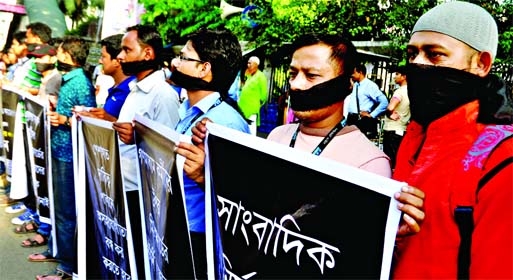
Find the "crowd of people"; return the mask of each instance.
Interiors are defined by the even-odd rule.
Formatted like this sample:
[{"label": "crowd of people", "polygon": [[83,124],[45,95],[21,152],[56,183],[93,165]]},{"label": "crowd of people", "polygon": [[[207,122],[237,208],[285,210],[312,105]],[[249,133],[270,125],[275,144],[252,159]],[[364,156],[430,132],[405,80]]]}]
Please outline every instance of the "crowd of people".
[{"label": "crowd of people", "polygon": [[[393,196],[402,214],[398,230],[390,279],[513,278],[513,136],[513,110],[512,91],[503,80],[490,73],[497,52],[498,38],[497,24],[486,10],[469,2],[453,1],[435,6],[416,21],[407,46],[408,64],[395,70],[395,82],[400,86],[388,100],[374,83],[368,79],[352,42],[338,35],[314,33],[302,34],[292,44],[289,71],[289,98],[296,122],[278,126],[266,138],[301,151],[324,157],[409,184]],[[130,26],[125,33],[107,37],[100,42],[103,73],[112,77],[114,82],[102,107],[97,107],[94,87],[83,68],[88,52],[88,42],[70,35],[53,41],[50,28],[42,23],[31,23],[25,31],[14,33],[10,51],[1,57],[8,66],[4,81],[42,99],[47,105],[47,117],[51,127],[51,143],[55,223],[50,225],[40,222],[37,212],[37,194],[32,193],[21,201],[3,200],[7,213],[24,213],[12,220],[17,234],[35,233],[20,245],[27,247],[49,245],[43,252],[29,255],[28,261],[57,261],[55,275],[37,275],[36,279],[72,279],[77,252],[73,242],[76,226],[75,196],[71,134],[71,117],[88,116],[110,121],[119,138],[124,191],[127,197],[128,219],[132,230],[138,277],[144,279],[142,237],[133,120],[137,113],[193,138],[191,143],[179,142],[175,152],[185,158],[183,174],[184,192],[196,277],[200,279],[208,278],[205,230],[205,151],[206,123],[210,121],[249,134],[251,125],[267,97],[267,91],[255,89],[267,82],[258,67],[260,60],[255,57],[249,58],[247,88],[242,87],[238,101],[229,93],[244,61],[238,38],[226,29],[201,29],[189,35],[178,56],[170,62],[170,78],[163,69],[163,41],[155,27],[148,25]],[[380,114],[385,118],[384,151],[380,150],[370,139]],[[181,100],[177,88],[187,93],[187,99]],[[58,253],[52,251],[53,243],[57,243]]]}]

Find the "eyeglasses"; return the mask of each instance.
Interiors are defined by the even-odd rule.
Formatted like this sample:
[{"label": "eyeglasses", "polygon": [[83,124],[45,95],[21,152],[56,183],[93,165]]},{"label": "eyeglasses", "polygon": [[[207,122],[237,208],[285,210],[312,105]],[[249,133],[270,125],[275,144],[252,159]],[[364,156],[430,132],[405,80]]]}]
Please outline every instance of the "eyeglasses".
[{"label": "eyeglasses", "polygon": [[176,58],[182,61],[192,61],[201,63],[205,63],[204,61],[197,59],[186,57],[182,55],[178,55],[177,57],[176,55]]}]

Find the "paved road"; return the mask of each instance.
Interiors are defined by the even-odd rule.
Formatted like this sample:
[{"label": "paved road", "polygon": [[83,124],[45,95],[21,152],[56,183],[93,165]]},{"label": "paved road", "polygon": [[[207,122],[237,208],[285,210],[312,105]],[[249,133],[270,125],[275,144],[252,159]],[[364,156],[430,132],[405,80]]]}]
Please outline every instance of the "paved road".
[{"label": "paved road", "polygon": [[27,261],[27,256],[32,253],[41,252],[47,248],[47,246],[28,248],[24,248],[20,246],[21,242],[25,239],[31,237],[34,233],[24,234],[17,234],[13,232],[15,225],[11,224],[11,219],[20,214],[9,214],[4,212],[5,206],[0,206],[0,280],[22,280],[35,279],[35,275],[50,273],[55,269],[56,265],[55,263],[43,262],[36,263]]}]

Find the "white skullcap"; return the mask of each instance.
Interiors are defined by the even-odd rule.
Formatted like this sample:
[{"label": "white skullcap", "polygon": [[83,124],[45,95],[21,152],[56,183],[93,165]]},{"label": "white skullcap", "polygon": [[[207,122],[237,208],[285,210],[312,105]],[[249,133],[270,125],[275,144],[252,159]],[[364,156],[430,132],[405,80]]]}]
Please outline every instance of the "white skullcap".
[{"label": "white skullcap", "polygon": [[419,31],[431,31],[445,34],[458,40],[481,52],[486,51],[490,51],[494,59],[496,55],[498,43],[498,30],[497,25],[493,17],[486,10],[479,6],[468,2],[458,1],[454,1],[441,4],[431,9],[419,18],[413,29],[412,34]]},{"label": "white skullcap", "polygon": [[260,63],[260,59],[258,57],[254,56],[253,56],[249,58],[248,61],[249,62],[253,62],[257,64],[258,66]]}]

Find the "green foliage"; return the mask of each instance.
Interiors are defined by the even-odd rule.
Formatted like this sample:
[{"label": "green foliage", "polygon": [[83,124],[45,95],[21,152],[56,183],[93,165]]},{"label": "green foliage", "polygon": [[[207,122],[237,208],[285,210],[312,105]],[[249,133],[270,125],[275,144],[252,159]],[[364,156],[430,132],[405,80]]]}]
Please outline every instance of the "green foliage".
[{"label": "green foliage", "polygon": [[210,0],[141,0],[140,3],[143,4],[147,12],[143,14],[141,19],[143,23],[151,23],[156,25],[165,41],[169,43],[179,43],[182,37],[202,27],[211,28],[215,28],[223,24],[220,15],[219,2]]},{"label": "green foliage", "polygon": [[[249,25],[247,20],[242,19],[240,13],[236,13],[223,20],[220,16],[219,1],[205,0],[139,0],[145,7],[147,12],[142,16],[143,22],[150,22],[157,25],[163,37],[168,42],[180,42],[180,38],[201,27],[214,28],[222,25],[233,31],[241,41],[249,41],[251,45],[258,46],[266,44],[268,54],[276,51],[283,43],[293,41],[298,35],[308,32],[322,32],[342,34],[354,41],[374,40],[379,41],[391,41],[390,45],[386,51],[390,55],[404,61],[405,47],[412,28],[416,20],[426,11],[442,0],[300,0],[246,0],[246,5],[257,5],[260,10],[247,14],[251,20],[257,22],[258,26],[253,28]],[[495,17],[498,23],[500,36],[499,42],[498,61],[513,64],[513,0],[468,0],[484,7]]]},{"label": "green foliage", "polygon": [[88,16],[86,12],[88,7],[89,7],[89,2],[85,0],[58,0],[58,3],[60,8],[65,15],[69,16],[72,20],[77,22],[81,20],[86,19]]},{"label": "green foliage", "polygon": [[78,24],[77,24],[75,28],[66,32],[66,35],[74,35],[82,37],[89,37],[89,31],[91,24],[95,24],[98,22],[98,18],[93,16],[91,16],[86,18]]}]

